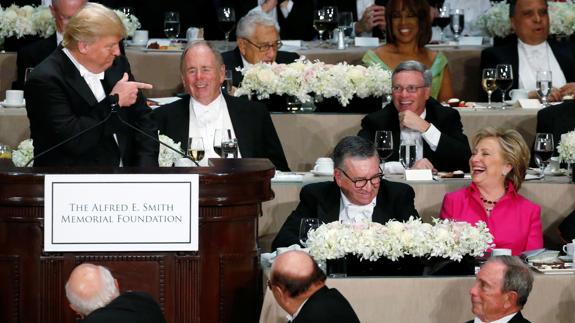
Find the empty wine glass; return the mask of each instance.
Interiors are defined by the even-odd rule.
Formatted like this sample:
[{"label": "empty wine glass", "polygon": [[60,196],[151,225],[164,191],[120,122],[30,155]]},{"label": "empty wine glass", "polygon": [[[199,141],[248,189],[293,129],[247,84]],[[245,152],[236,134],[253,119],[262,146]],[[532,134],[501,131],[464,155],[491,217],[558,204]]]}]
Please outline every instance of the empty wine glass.
[{"label": "empty wine glass", "polygon": [[511,64],[497,64],[496,67],[496,80],[497,88],[501,89],[502,95],[502,103],[504,103],[507,91],[512,87],[513,81],[513,73]]},{"label": "empty wine glass", "polygon": [[464,10],[462,9],[452,9],[450,13],[450,23],[451,29],[454,35],[454,39],[458,42],[460,35],[464,29]]},{"label": "empty wine glass", "polygon": [[236,22],[236,17],[234,8],[230,7],[221,7],[217,9],[217,16],[218,22],[220,29],[224,32],[225,36],[226,44],[226,49],[228,49],[229,43],[229,38],[230,34],[234,27]]},{"label": "empty wine glass", "polygon": [[535,155],[535,160],[537,164],[540,169],[540,173],[541,177],[544,177],[544,171],[554,151],[554,143],[553,134],[549,133],[537,133],[535,139],[534,147]]},{"label": "empty wine glass", "polygon": [[308,247],[307,246],[308,235],[310,231],[315,230],[320,227],[320,222],[318,218],[302,218],[300,222],[299,235],[299,240],[300,244],[304,247]]},{"label": "empty wine glass", "polygon": [[180,24],[179,13],[170,11],[171,12],[166,12],[164,18],[164,30],[166,37],[172,40],[176,39],[178,37],[180,30]]},{"label": "empty wine glass", "polygon": [[541,99],[542,104],[543,108],[549,106],[548,97],[551,92],[552,88],[552,71],[537,71],[536,78],[536,86],[537,92]]},{"label": "empty wine glass", "polygon": [[487,108],[491,109],[492,107],[491,96],[493,92],[497,89],[496,78],[496,69],[490,68],[485,68],[482,72],[482,85],[483,89],[487,92],[488,96],[488,104]]},{"label": "empty wine glass", "polygon": [[380,130],[375,132],[375,136],[374,143],[375,147],[378,152],[380,159],[380,163],[384,163],[392,154],[393,150],[393,139],[392,132],[387,130]]}]

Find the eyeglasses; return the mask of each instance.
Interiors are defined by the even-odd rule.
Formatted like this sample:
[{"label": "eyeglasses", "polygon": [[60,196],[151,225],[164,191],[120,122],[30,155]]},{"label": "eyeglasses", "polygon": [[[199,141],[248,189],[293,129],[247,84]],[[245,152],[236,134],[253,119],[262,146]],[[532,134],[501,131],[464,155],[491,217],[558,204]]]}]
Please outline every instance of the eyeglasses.
[{"label": "eyeglasses", "polygon": [[427,87],[426,85],[418,86],[413,85],[409,85],[405,87],[399,86],[394,85],[393,87],[392,85],[392,92],[395,93],[400,93],[404,91],[402,90],[406,90],[409,93],[416,93],[418,89]]},{"label": "eyeglasses", "polygon": [[368,182],[370,182],[372,186],[377,186],[379,185],[384,174],[381,168],[379,173],[372,177],[367,179],[363,178],[356,179],[352,179],[343,169],[339,168],[338,168],[354,185],[354,187],[360,189],[366,186]]},{"label": "eyeglasses", "polygon": [[266,52],[273,48],[275,50],[276,50],[282,47],[283,43],[279,40],[273,43],[269,43],[261,45],[258,45],[254,43],[248,39],[246,38],[242,38],[245,40],[250,44],[255,47],[260,51],[258,52]]}]

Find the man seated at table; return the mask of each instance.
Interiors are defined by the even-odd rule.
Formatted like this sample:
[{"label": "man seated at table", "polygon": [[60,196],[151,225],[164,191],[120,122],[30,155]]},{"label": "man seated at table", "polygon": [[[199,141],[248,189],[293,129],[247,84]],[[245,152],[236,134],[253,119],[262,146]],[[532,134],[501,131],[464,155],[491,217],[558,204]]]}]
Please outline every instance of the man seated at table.
[{"label": "man seated at table", "polygon": [[301,251],[289,251],[277,256],[272,265],[268,285],[279,306],[288,313],[288,321],[293,323],[304,322],[310,323],[315,322],[338,323],[336,322],[349,323],[360,322],[353,308],[344,296],[334,288],[328,288],[325,284],[326,277],[324,273],[310,255]]},{"label": "man seated at table", "polygon": [[[34,146],[35,166],[158,166],[158,146],[150,137],[157,137],[157,131],[150,117],[151,112],[139,88],[149,89],[153,86],[144,83],[134,82],[127,59],[120,55],[119,42],[127,34],[119,17],[111,10],[99,4],[88,3],[73,17],[69,20],[61,47],[55,50],[50,56],[34,69],[25,87],[26,106]],[[149,136],[144,136],[121,122],[120,118],[138,128]]]},{"label": "man seated at table", "polygon": [[338,221],[350,223],[358,223],[364,221],[371,221],[383,224],[392,219],[403,221],[408,220],[410,216],[419,217],[414,205],[414,191],[410,186],[402,183],[388,181],[382,178],[383,174],[379,166],[379,158],[376,150],[370,142],[360,137],[350,136],[342,139],[335,147],[332,156],[334,163],[334,181],[315,183],[304,186],[300,193],[300,201],[297,207],[289,216],[272,243],[272,250],[282,247],[286,247],[299,243],[299,226],[302,218],[317,218],[323,223]]},{"label": "man seated at table", "polygon": [[[549,97],[550,101],[560,101],[564,95],[575,95],[575,46],[570,41],[558,42],[549,37],[549,19],[547,0],[510,0],[509,15],[512,27],[517,37],[505,42],[505,44],[483,50],[481,56],[481,68],[495,68],[497,64],[511,64],[513,72],[513,89],[528,89],[530,98],[537,98],[536,87],[536,71],[551,71],[553,89]],[[499,89],[493,97],[501,97]]]},{"label": "man seated at table", "polygon": [[269,113],[263,104],[250,101],[244,98],[232,97],[221,92],[221,85],[224,80],[225,70],[221,54],[208,43],[204,41],[199,41],[191,44],[185,49],[181,57],[181,77],[186,91],[188,95],[177,101],[154,110],[154,117],[157,123],[160,133],[172,138],[176,142],[180,142],[182,149],[186,150],[189,137],[200,137],[204,139],[205,157],[198,163],[202,166],[208,166],[208,158],[219,158],[213,147],[215,129],[230,129],[231,138],[237,138],[240,157],[253,158],[268,158],[278,170],[287,171],[289,168],[279,139]]},{"label": "man seated at table", "polygon": [[358,135],[373,142],[377,130],[387,130],[392,132],[393,142],[393,152],[387,161],[399,161],[399,147],[402,141],[416,142],[416,161],[413,168],[418,169],[431,169],[440,171],[469,170],[468,160],[471,154],[467,137],[463,132],[463,128],[458,110],[443,106],[437,101],[430,97],[432,74],[424,65],[416,61],[406,61],[399,64],[393,72],[392,77],[392,103],[387,105],[381,110],[365,116],[361,122],[362,128]]},{"label": "man seated at table", "polygon": [[466,322],[469,323],[497,322],[522,323],[529,323],[529,321],[523,317],[521,311],[525,305],[532,289],[533,281],[533,275],[530,270],[519,258],[511,256],[496,256],[489,259],[486,263],[482,265],[480,270],[476,276],[476,280],[470,291],[472,307],[472,312],[476,315],[476,319]]},{"label": "man seated at table", "polygon": [[71,309],[82,317],[81,323],[112,323],[116,322],[129,323],[166,323],[165,318],[157,302],[148,294],[141,292],[128,292],[120,294],[118,282],[106,267],[85,263],[76,267],[72,272],[65,286],[66,295]]},{"label": "man seated at table", "polygon": [[537,114],[537,120],[536,133],[553,133],[555,156],[557,151],[556,148],[560,143],[562,134],[575,130],[575,100],[567,100],[560,104],[547,107],[538,111]]}]

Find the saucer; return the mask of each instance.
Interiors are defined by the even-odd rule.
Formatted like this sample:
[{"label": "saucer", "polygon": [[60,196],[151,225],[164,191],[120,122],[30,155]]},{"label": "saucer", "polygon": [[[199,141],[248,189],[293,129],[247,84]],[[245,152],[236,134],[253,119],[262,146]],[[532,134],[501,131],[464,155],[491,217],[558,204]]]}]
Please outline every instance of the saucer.
[{"label": "saucer", "polygon": [[329,171],[322,171],[310,170],[310,172],[316,176],[333,176],[333,170]]},{"label": "saucer", "polygon": [[567,255],[565,255],[557,257],[564,262],[572,262],[573,260],[573,258],[572,257]]},{"label": "saucer", "polygon": [[16,103],[18,104],[12,103],[8,103],[5,101],[0,102],[1,105],[7,108],[21,108],[25,107],[25,101],[24,99],[22,103]]}]

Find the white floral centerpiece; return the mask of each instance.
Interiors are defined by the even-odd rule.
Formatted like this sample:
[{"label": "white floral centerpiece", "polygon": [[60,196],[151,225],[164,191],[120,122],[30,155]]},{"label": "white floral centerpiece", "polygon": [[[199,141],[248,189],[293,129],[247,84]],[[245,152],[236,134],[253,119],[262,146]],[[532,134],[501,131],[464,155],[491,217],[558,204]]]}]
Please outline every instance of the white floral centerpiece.
[{"label": "white floral centerpiece", "polygon": [[459,261],[466,255],[475,257],[483,255],[486,250],[492,247],[493,238],[484,222],[479,222],[474,226],[464,222],[454,222],[447,220],[434,219],[433,224],[423,223],[418,219],[411,218],[406,222],[390,221],[383,225],[375,222],[366,222],[358,224],[343,224],[337,221],[323,225],[308,234],[307,245],[312,256],[318,261],[342,258],[349,254],[354,255],[363,260],[375,261],[382,257],[395,261],[402,257],[407,256],[426,258],[436,257]]},{"label": "white floral centerpiece", "polygon": [[366,67],[359,65],[350,65],[346,63],[328,64],[318,61],[312,62],[302,57],[293,63],[287,64],[269,63],[260,63],[241,69],[244,79],[235,93],[236,96],[256,94],[258,99],[268,98],[272,94],[281,95],[285,94],[297,97],[303,103],[310,101],[313,94],[327,98],[336,97],[343,106],[347,105],[354,95],[363,98],[370,96],[379,97],[391,92],[391,73],[376,66]]},{"label": "white floral centerpiece", "polygon": [[118,15],[122,22],[126,30],[128,36],[130,36],[130,37],[134,35],[135,31],[141,27],[141,25],[138,18],[134,15],[130,14],[126,15],[126,14],[119,10],[114,10],[114,12]]},{"label": "white floral centerpiece", "polygon": [[[494,37],[505,37],[511,34],[512,30],[509,15],[509,4],[503,1],[495,4],[477,19],[476,24],[485,34]],[[548,2],[549,9],[550,29],[550,34],[555,35],[572,35],[575,31],[575,4],[571,2]]]},{"label": "white floral centerpiece", "polygon": [[[24,167],[34,156],[34,148],[32,139],[26,139],[19,144],[16,150],[12,151],[12,161],[16,167]],[[28,166],[32,167],[33,163],[32,161]]]},{"label": "white floral centerpiece", "polygon": [[[158,162],[160,167],[172,167],[176,160],[180,159],[182,155],[168,148],[161,144],[160,145],[159,149]],[[183,153],[179,142],[174,142],[174,140],[167,136],[159,133],[159,141]]]},{"label": "white floral centerpiece", "polygon": [[559,158],[560,162],[569,163],[575,163],[575,130],[561,135],[561,139],[559,145],[557,146],[557,150],[559,154]]}]

